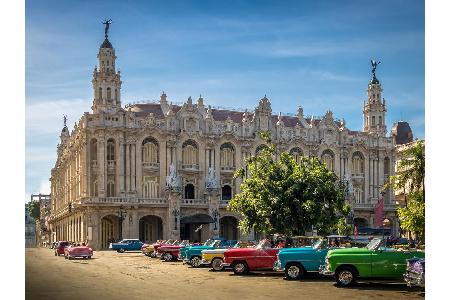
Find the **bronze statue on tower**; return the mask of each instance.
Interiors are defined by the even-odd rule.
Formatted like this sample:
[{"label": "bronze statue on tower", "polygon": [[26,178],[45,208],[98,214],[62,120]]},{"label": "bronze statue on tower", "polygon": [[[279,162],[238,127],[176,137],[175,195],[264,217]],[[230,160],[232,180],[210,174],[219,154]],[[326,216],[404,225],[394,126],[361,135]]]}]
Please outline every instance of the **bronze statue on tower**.
[{"label": "bronze statue on tower", "polygon": [[109,20],[105,20],[105,21],[101,23],[105,25],[105,36],[106,40],[108,38],[108,34],[109,26],[112,22],[112,21],[110,18]]}]

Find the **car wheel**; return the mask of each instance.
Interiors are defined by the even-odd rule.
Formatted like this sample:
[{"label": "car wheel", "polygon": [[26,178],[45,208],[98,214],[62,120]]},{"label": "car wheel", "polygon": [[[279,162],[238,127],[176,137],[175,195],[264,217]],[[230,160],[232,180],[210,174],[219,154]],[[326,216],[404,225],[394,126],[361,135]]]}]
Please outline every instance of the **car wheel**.
[{"label": "car wheel", "polygon": [[339,269],[338,269],[335,274],[335,278],[338,286],[343,287],[348,287],[352,285],[354,283],[356,275],[354,269],[350,267],[343,267]]},{"label": "car wheel", "polygon": [[70,260],[74,259],[70,256],[68,256],[68,259]]},{"label": "car wheel", "polygon": [[248,273],[249,271],[249,270],[248,266],[246,262],[237,262],[232,266],[234,274],[239,275],[243,275]]},{"label": "car wheel", "polygon": [[67,257],[68,256],[64,255],[64,258],[67,259]]},{"label": "car wheel", "polygon": [[91,256],[86,257],[89,259],[91,259]]},{"label": "car wheel", "polygon": [[195,268],[201,267],[200,266],[201,262],[200,257],[196,256],[192,258],[191,261],[191,266]]},{"label": "car wheel", "polygon": [[220,258],[214,258],[212,261],[211,265],[213,270],[215,271],[219,271],[223,270],[223,265],[222,267],[223,260]]},{"label": "car wheel", "polygon": [[304,272],[302,266],[298,264],[289,264],[291,265],[287,265],[285,269],[285,273],[286,279],[291,280],[298,280],[302,277]]},{"label": "car wheel", "polygon": [[55,252],[54,255],[57,256],[59,255]]},{"label": "car wheel", "polygon": [[117,252],[119,253],[123,253],[126,251],[122,248],[120,249],[118,249]]},{"label": "car wheel", "polygon": [[152,258],[156,258],[156,252],[154,251],[152,252],[151,252],[149,256]]},{"label": "car wheel", "polygon": [[170,253],[166,253],[164,256],[164,261],[168,262],[169,261],[173,260],[173,255]]}]

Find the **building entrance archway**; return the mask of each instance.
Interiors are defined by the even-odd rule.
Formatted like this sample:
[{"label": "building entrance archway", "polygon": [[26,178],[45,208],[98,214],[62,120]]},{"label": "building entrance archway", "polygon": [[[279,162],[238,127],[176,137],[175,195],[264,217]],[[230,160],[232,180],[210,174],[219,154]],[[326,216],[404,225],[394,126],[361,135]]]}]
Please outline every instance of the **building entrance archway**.
[{"label": "building entrance archway", "polygon": [[146,215],[139,220],[139,238],[141,242],[148,243],[152,243],[163,239],[163,227],[162,220],[160,217],[152,215]]},{"label": "building entrance archway", "polygon": [[238,238],[238,219],[232,216],[225,216],[220,219],[220,237],[222,237],[229,240],[237,240]]},{"label": "building entrance archway", "polygon": [[210,216],[206,214],[194,214],[194,215],[182,217],[180,220],[180,238],[183,240],[188,240],[192,242],[203,242],[206,237],[209,233],[209,224],[214,223],[214,219]]},{"label": "building entrance archway", "polygon": [[113,215],[107,215],[101,219],[100,237],[101,243],[101,249],[108,249],[110,243],[116,241],[119,237],[119,220],[117,216]]},{"label": "building entrance archway", "polygon": [[355,225],[358,229],[362,228],[364,228],[368,227],[368,221],[364,218],[354,218],[354,227]]}]

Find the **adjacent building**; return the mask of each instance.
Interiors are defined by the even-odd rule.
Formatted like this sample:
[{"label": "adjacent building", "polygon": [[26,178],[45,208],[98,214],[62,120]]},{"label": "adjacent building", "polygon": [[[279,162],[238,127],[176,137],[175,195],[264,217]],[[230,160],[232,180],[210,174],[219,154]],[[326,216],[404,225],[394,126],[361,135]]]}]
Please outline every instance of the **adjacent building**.
[{"label": "adjacent building", "polygon": [[27,204],[25,204],[25,247],[36,247],[36,225],[35,221],[30,215],[28,209]]},{"label": "adjacent building", "polygon": [[347,128],[344,120],[336,120],[330,110],[321,117],[306,116],[300,106],[293,116],[277,114],[272,111],[270,100],[265,96],[258,101],[255,108],[241,111],[209,107],[201,96],[195,101],[190,97],[180,105],[172,104],[165,92],[161,94],[159,101],[127,105],[122,104],[121,93],[122,83],[120,71],[116,70],[116,51],[106,35],[97,55],[98,63],[92,73],[92,109],[83,115],[71,130],[64,124],[57,149],[57,160],[51,172],[51,215],[48,221],[55,240],[86,241],[98,250],[107,247],[109,241],[122,237],[138,238],[149,243],[158,239],[177,238],[203,241],[213,235],[220,235],[230,239],[243,238],[254,238],[254,233],[244,237],[237,227],[240,216],[226,209],[228,202],[239,190],[241,179],[233,179],[233,172],[245,164],[245,158],[258,153],[265,146],[258,133],[268,130],[279,149],[290,152],[296,160],[303,156],[317,156],[342,179],[348,181],[351,187],[349,199],[353,209],[354,223],[360,227],[372,227],[374,222],[374,207],[380,198],[384,198],[385,216],[391,220],[393,232],[399,231],[393,192],[389,190],[383,196],[382,189],[386,178],[394,173],[395,137],[387,135],[386,118],[387,104],[382,95],[382,87],[373,70],[373,75],[367,86],[367,98],[362,104],[362,131],[355,131]]}]

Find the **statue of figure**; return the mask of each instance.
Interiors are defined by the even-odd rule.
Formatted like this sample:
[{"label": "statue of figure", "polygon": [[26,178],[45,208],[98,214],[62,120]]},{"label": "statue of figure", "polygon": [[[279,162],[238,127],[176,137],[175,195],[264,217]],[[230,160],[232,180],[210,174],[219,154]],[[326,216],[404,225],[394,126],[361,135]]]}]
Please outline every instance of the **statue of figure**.
[{"label": "statue of figure", "polygon": [[217,187],[217,183],[215,173],[215,169],[213,167],[209,167],[208,172],[208,176],[206,182],[206,187],[210,189],[218,188]]},{"label": "statue of figure", "polygon": [[378,62],[374,60],[371,60],[372,70],[373,77],[375,77],[375,73],[377,66],[382,62],[378,61]]},{"label": "statue of figure", "polygon": [[176,188],[180,186],[181,181],[179,177],[179,176],[176,175],[176,170],[174,165],[172,162],[169,167],[169,174],[166,178],[166,183],[167,187],[172,188]]},{"label": "statue of figure", "polygon": [[353,187],[352,180],[349,175],[350,174],[345,174],[344,177],[344,182],[346,186],[346,197],[350,197],[353,193]]},{"label": "statue of figure", "polygon": [[105,21],[101,23],[105,25],[105,38],[108,38],[108,34],[109,26],[112,22],[112,21],[110,18],[109,20],[105,20]]},{"label": "statue of figure", "polygon": [[67,119],[67,115],[63,115],[64,128],[65,126],[66,128]]}]

